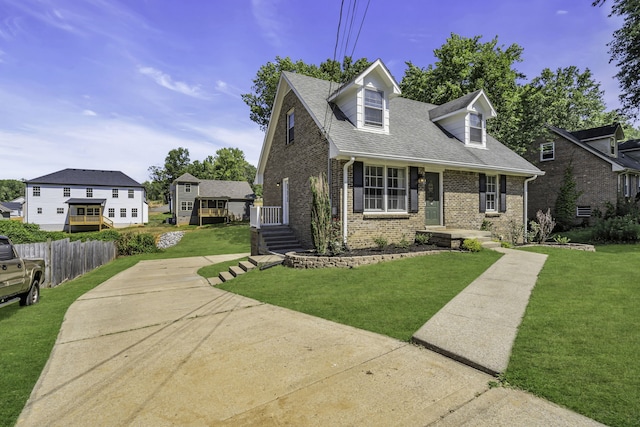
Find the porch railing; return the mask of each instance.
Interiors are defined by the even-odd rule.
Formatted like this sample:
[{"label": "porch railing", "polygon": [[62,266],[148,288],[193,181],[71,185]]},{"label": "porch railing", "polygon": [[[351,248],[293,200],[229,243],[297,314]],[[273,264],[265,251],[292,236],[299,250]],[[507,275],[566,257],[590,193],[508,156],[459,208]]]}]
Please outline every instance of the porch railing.
[{"label": "porch railing", "polygon": [[281,225],[282,223],[281,217],[282,213],[282,208],[278,206],[252,206],[250,210],[250,223],[251,227],[260,228],[262,226],[266,226]]},{"label": "porch railing", "polygon": [[199,216],[204,217],[226,217],[227,215],[227,209],[221,208],[200,208],[199,211]]}]

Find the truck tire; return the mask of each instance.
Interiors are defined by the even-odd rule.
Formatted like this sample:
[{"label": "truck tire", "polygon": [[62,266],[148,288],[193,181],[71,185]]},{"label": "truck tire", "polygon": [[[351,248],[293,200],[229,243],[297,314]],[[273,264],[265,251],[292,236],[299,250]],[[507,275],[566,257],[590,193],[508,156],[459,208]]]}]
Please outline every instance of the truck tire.
[{"label": "truck tire", "polygon": [[20,306],[26,306],[30,305],[35,304],[39,301],[40,297],[40,291],[38,279],[34,279],[28,292],[20,296]]}]

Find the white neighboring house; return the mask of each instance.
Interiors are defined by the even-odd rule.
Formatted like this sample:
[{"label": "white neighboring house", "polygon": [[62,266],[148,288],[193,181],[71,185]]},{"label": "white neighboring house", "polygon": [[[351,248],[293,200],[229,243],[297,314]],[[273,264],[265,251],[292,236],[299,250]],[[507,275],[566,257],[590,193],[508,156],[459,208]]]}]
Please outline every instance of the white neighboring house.
[{"label": "white neighboring house", "polygon": [[148,222],[148,206],[144,189],[142,185],[120,171],[91,170],[81,169],[65,169],[27,181],[26,182],[24,213],[24,222],[38,224],[41,229],[49,231],[88,231],[97,229],[125,227],[135,225],[142,225]]}]

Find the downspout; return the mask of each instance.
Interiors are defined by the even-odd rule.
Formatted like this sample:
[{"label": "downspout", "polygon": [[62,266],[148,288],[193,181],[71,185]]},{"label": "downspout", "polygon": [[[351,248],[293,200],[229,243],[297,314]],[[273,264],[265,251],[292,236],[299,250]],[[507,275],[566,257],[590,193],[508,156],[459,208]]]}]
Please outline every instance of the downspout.
[{"label": "downspout", "polygon": [[343,213],[342,218],[343,240],[343,244],[347,245],[347,221],[348,207],[347,209],[348,197],[347,193],[348,191],[348,169],[355,161],[355,157],[351,157],[349,161],[344,165],[343,170]]},{"label": "downspout", "polygon": [[534,181],[537,177],[537,175],[533,176],[533,177],[525,179],[524,184],[524,195],[523,199],[524,210],[523,214],[524,220],[524,230],[523,241],[527,242],[528,231],[527,227],[528,213],[528,183]]}]

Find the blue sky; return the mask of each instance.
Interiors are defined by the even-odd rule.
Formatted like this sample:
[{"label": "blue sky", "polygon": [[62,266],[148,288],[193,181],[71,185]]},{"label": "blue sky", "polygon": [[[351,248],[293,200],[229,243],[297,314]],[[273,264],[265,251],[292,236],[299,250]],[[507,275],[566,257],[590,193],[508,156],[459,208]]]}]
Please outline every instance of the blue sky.
[{"label": "blue sky", "polygon": [[[249,92],[258,68],[279,56],[316,64],[334,56],[341,0],[0,0],[0,179],[30,179],[66,168],[120,170],[140,182],[148,180],[148,166],[162,165],[169,150],[180,147],[188,148],[191,160],[202,160],[224,146],[240,148],[248,161],[256,166],[264,135],[249,118],[249,110],[239,95]],[[433,62],[433,50],[443,45],[452,32],[467,37],[482,35],[485,42],[498,35],[499,45],[518,44],[524,48],[523,61],[515,67],[532,79],[545,67],[553,69],[573,65],[591,70],[604,91],[608,108],[616,108],[619,91],[606,45],[621,22],[608,17],[608,8],[591,7],[591,0],[486,0],[482,2],[457,0],[369,0],[358,0],[353,11],[354,0],[344,0],[343,24],[353,19],[353,29],[347,40],[344,24],[337,57],[353,52],[353,58],[383,59],[398,82],[403,78],[406,60],[424,68]]]}]

